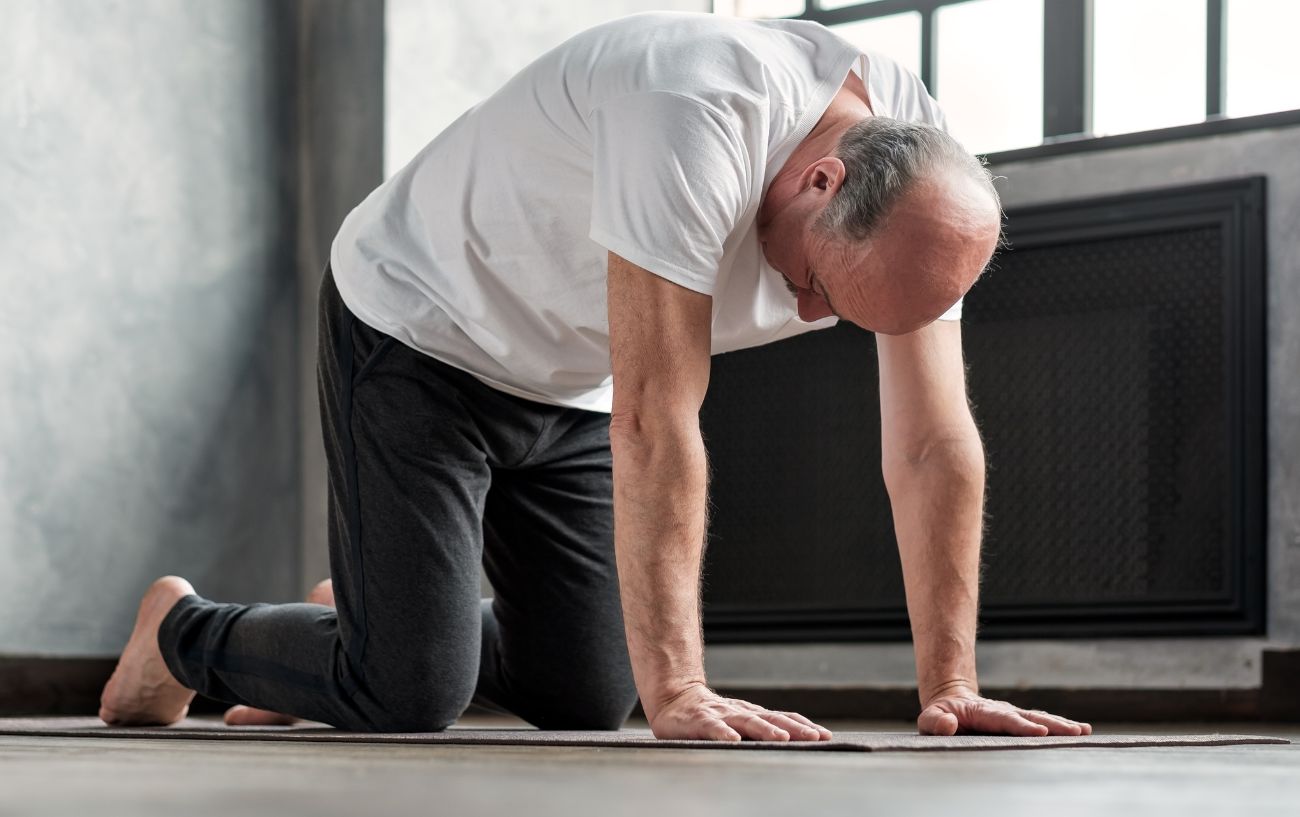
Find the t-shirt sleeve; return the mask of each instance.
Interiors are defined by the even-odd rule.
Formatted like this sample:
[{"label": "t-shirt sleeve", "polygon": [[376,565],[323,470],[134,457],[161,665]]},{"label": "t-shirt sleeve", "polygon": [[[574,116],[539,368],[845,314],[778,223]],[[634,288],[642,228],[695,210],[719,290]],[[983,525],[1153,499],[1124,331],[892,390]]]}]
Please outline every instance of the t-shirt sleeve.
[{"label": "t-shirt sleeve", "polygon": [[599,105],[590,116],[593,144],[593,195],[589,237],[602,246],[653,273],[695,291],[712,295],[726,240],[744,211],[751,180],[747,151],[724,118],[701,102],[667,92],[643,92],[623,96]]}]

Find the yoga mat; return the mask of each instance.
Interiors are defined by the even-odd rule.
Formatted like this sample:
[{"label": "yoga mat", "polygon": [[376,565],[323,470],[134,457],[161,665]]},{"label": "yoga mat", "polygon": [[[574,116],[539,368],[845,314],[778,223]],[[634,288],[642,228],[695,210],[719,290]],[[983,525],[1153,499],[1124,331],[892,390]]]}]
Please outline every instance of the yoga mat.
[{"label": "yoga mat", "polygon": [[218,720],[190,718],[170,727],[111,727],[92,717],[51,717],[43,718],[0,718],[0,735],[102,738],[151,738],[262,741],[294,741],[387,744],[505,745],[808,751],[920,751],[1046,749],[1072,747],[1135,747],[1214,746],[1249,744],[1289,744],[1288,739],[1248,735],[1141,735],[1107,734],[1072,737],[1064,736],[1030,737],[966,735],[943,737],[901,732],[836,732],[833,740],[821,742],[723,742],[655,739],[648,729],[627,729],[616,731],[548,731],[502,728],[453,728],[437,733],[364,733],[340,731],[327,726],[307,723],[290,727],[227,727]]}]

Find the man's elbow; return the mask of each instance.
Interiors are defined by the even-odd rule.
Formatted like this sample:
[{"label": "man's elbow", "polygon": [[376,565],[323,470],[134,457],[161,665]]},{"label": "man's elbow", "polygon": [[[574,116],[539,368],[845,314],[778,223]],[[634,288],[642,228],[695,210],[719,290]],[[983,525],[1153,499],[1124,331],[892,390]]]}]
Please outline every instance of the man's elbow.
[{"label": "man's elbow", "polygon": [[638,443],[643,441],[684,436],[691,437],[699,435],[699,408],[684,404],[623,401],[616,400],[614,409],[610,414],[609,433],[612,442]]},{"label": "man's elbow", "polygon": [[909,446],[883,446],[882,469],[887,487],[897,483],[910,483],[919,478],[929,480],[938,477],[983,488],[986,462],[983,444],[973,424],[969,429],[935,436]]},{"label": "man's elbow", "polygon": [[652,467],[673,469],[706,458],[700,429],[698,411],[687,406],[673,405],[654,405],[625,410],[617,408],[611,415],[609,426],[609,438],[616,470],[624,470],[620,466],[627,465],[637,469]]}]

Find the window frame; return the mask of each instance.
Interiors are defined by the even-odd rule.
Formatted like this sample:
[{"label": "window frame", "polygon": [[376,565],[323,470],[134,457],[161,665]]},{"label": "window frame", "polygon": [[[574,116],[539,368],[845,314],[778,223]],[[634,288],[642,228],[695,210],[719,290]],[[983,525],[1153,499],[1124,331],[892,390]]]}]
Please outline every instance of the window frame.
[{"label": "window frame", "polygon": [[[1225,116],[1225,61],[1226,3],[1222,0],[1206,0],[1206,119],[1200,123],[1098,137],[1091,133],[1092,87],[1092,0],[1044,0],[1043,142],[1037,146],[987,153],[988,161],[995,163],[1183,139],[1263,128],[1282,127],[1300,124],[1300,108],[1236,118]],[[789,19],[809,20],[830,26],[914,12],[921,15],[921,79],[933,97],[938,96],[936,84],[936,13],[940,8],[968,2],[972,0],[870,0],[835,9],[821,9],[820,0],[806,0],[804,12]]]}]

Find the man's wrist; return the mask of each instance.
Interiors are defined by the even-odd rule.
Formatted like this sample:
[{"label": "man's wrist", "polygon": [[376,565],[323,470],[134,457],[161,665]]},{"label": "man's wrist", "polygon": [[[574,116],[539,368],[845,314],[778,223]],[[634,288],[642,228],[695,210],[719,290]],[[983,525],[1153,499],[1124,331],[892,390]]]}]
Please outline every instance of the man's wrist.
[{"label": "man's wrist", "polygon": [[923,708],[927,707],[937,699],[950,696],[979,695],[979,688],[977,680],[973,677],[954,677],[930,685],[922,684],[918,685],[918,694]]},{"label": "man's wrist", "polygon": [[649,721],[653,721],[658,712],[676,700],[694,689],[708,689],[707,682],[702,674],[696,678],[682,679],[669,683],[658,683],[651,688],[639,692],[643,711]]},{"label": "man's wrist", "polygon": [[[706,685],[702,642],[688,633],[676,637],[660,636],[648,636],[636,627],[628,627],[629,656],[637,689],[644,707],[653,707],[678,695],[690,687]],[[624,611],[625,620],[631,620],[635,611]]]}]

